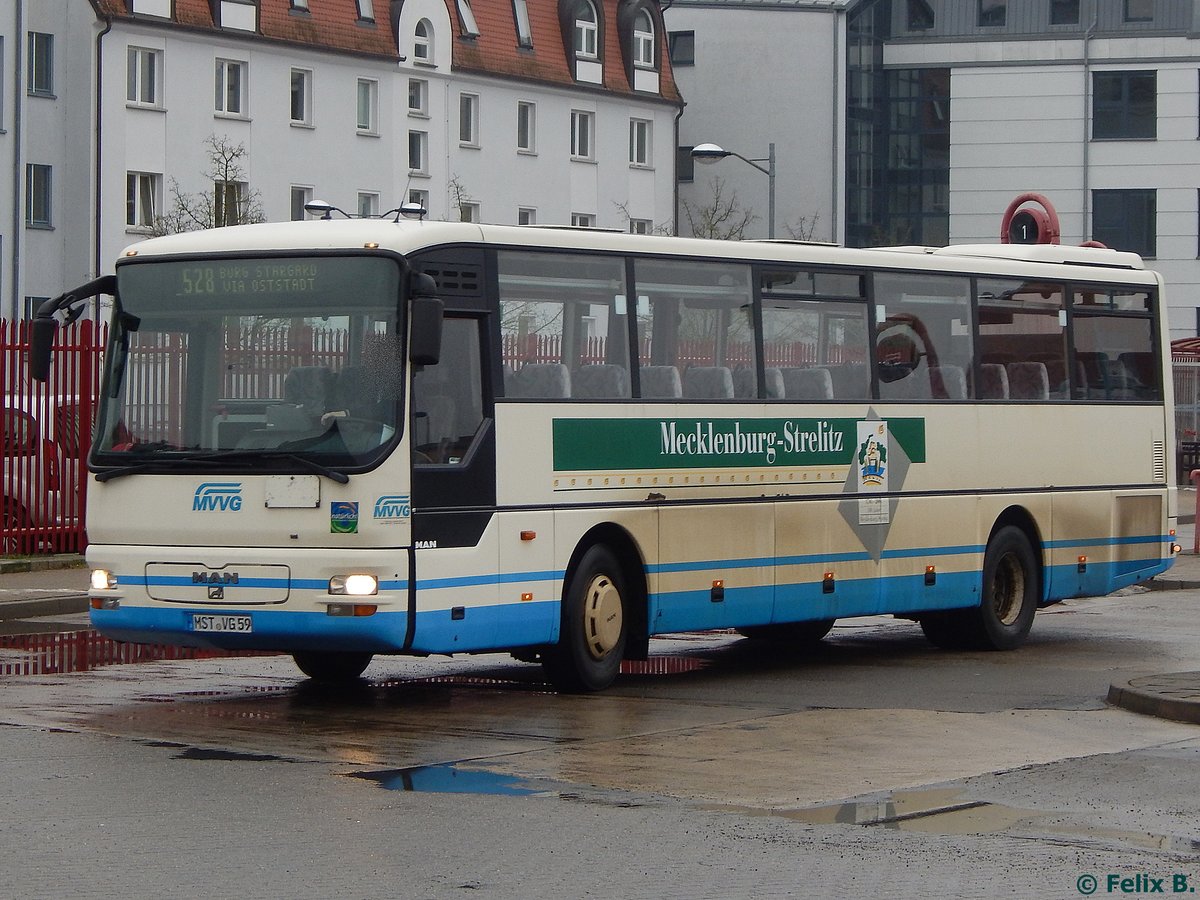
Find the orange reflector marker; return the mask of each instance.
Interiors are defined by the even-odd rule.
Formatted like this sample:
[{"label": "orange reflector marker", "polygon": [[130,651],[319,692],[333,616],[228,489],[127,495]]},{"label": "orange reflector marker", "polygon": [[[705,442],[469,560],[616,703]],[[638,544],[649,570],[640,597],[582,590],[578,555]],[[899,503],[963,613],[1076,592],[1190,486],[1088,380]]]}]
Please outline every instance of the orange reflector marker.
[{"label": "orange reflector marker", "polygon": [[524,530],[520,532],[520,541],[533,541],[537,535],[536,531],[528,530]]},{"label": "orange reflector marker", "polygon": [[523,592],[520,598],[521,602],[528,602],[532,601],[534,596],[532,592]]},{"label": "orange reflector marker", "polygon": [[354,616],[358,617],[362,617],[374,615],[377,611],[378,607],[376,605],[366,604],[358,604],[354,606]]},{"label": "orange reflector marker", "polygon": [[1082,573],[1086,572],[1087,568],[1087,564],[1088,558],[1086,555],[1080,555],[1078,558],[1078,572]]}]

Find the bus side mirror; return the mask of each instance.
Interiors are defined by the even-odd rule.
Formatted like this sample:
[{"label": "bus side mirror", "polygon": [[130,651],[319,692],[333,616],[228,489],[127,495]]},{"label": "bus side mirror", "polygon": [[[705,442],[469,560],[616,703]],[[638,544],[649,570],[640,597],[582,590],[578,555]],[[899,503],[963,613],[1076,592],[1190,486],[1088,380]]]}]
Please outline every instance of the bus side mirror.
[{"label": "bus side mirror", "polygon": [[44,382],[48,380],[50,371],[51,353],[54,336],[57,329],[57,321],[53,318],[34,318],[31,325],[32,329],[28,360],[31,377],[37,381]]},{"label": "bus side mirror", "polygon": [[440,358],[443,322],[443,302],[435,297],[423,296],[413,296],[410,302],[410,332],[409,359],[414,365],[421,366],[437,365]]}]

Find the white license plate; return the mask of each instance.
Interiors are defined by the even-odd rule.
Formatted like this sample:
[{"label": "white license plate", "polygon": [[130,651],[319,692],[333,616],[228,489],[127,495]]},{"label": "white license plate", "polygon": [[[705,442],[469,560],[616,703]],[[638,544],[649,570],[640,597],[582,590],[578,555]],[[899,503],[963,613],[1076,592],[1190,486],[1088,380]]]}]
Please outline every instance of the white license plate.
[{"label": "white license plate", "polygon": [[192,627],[194,632],[245,633],[252,633],[253,629],[251,616],[244,615],[192,614]]}]

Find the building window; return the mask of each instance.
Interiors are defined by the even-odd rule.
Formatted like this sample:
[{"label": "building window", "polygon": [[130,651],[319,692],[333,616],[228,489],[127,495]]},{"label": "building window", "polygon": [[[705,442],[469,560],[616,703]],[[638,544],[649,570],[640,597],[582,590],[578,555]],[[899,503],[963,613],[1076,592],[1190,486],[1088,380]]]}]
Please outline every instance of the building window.
[{"label": "building window", "polygon": [[374,22],[374,17],[373,0],[357,0],[358,20]]},{"label": "building window", "polygon": [[1093,113],[1092,134],[1093,140],[1118,139],[1154,139],[1156,135],[1157,106],[1156,72],[1097,72],[1093,74]]},{"label": "building window", "polygon": [[695,38],[694,31],[677,31],[669,33],[669,52],[670,60],[673,66],[691,66],[695,64]]},{"label": "building window", "polygon": [[1156,257],[1156,192],[1152,189],[1129,189],[1125,190],[1093,190],[1093,238],[1114,249],[1135,252],[1146,258]]},{"label": "building window", "polygon": [[630,218],[629,223],[629,233],[636,234],[648,235],[652,233],[653,228],[653,224],[651,220]]},{"label": "building window", "polygon": [[291,72],[290,115],[291,125],[312,125],[312,94],[313,74],[312,70],[292,68]]},{"label": "building window", "polygon": [[52,168],[48,165],[36,164],[26,164],[26,210],[25,221],[28,226],[39,227],[52,227],[51,208]]},{"label": "building window", "polygon": [[513,0],[514,14],[517,27],[518,41],[520,47],[531,48],[533,44],[529,14],[526,0]]},{"label": "building window", "polygon": [[1152,21],[1154,17],[1154,0],[1124,0],[1124,22],[1145,22]]},{"label": "building window", "polygon": [[290,193],[290,217],[292,221],[301,221],[306,219],[307,215],[305,207],[313,198],[313,187],[301,186],[292,185]]},{"label": "building window", "polygon": [[598,58],[598,18],[595,8],[589,0],[579,0],[575,8],[574,33],[574,41],[573,48],[577,56],[592,59]]},{"label": "building window", "polygon": [[419,174],[427,174],[427,145],[428,137],[427,132],[410,130],[408,143],[409,149],[409,158],[408,165],[410,171]]},{"label": "building window", "polygon": [[296,11],[309,12],[309,0],[290,0],[290,9]]},{"label": "building window", "polygon": [[577,227],[594,227],[595,223],[595,217],[593,214],[571,213],[571,225]]},{"label": "building window", "polygon": [[429,196],[427,191],[423,190],[418,190],[412,189],[407,192],[407,204],[418,206],[421,210],[428,211],[428,202]]},{"label": "building window", "polygon": [[1078,25],[1080,21],[1080,0],[1051,0],[1050,15],[1050,25]]},{"label": "building window", "polygon": [[467,93],[460,93],[459,112],[459,139],[460,145],[475,147],[479,145],[478,125],[479,107],[479,95]]},{"label": "building window", "polygon": [[27,89],[29,94],[48,96],[53,95],[53,34],[30,32],[28,36],[28,61],[27,65],[28,85]]},{"label": "building window", "polygon": [[571,111],[571,156],[576,159],[593,160],[593,145],[594,113],[576,110]]},{"label": "building window", "polygon": [[40,306],[51,298],[47,296],[25,296],[23,299],[23,318],[26,320],[32,320]]},{"label": "building window", "polygon": [[422,79],[408,79],[408,110],[410,115],[423,116],[428,116],[428,82]]},{"label": "building window", "polygon": [[654,49],[655,43],[653,21],[648,11],[644,8],[639,10],[634,20],[633,31],[633,55],[634,65],[643,68],[654,68]]},{"label": "building window", "polygon": [[647,167],[651,165],[652,153],[652,122],[648,120],[636,119],[630,119],[629,146],[629,161],[632,166]]},{"label": "building window", "polygon": [[1001,26],[1006,25],[1007,0],[979,0],[978,11],[978,25],[982,27]]},{"label": "building window", "polygon": [[536,153],[536,104],[525,101],[519,101],[517,105],[517,148],[520,153]]},{"label": "building window", "polygon": [[461,201],[459,204],[459,220],[463,222],[478,223],[481,221],[480,203],[471,201]]},{"label": "building window", "polygon": [[246,183],[239,181],[220,181],[214,181],[214,226],[219,227],[244,223],[248,192]]},{"label": "building window", "polygon": [[218,59],[216,63],[215,86],[215,111],[219,114],[234,116],[244,116],[246,112],[246,62]]},{"label": "building window", "polygon": [[357,128],[360,133],[376,134],[378,130],[377,121],[378,82],[372,79],[361,79],[357,80]]},{"label": "building window", "polygon": [[148,230],[153,227],[158,216],[161,205],[162,175],[151,173],[127,172],[126,225],[130,228]]},{"label": "building window", "polygon": [[681,183],[690,183],[694,181],[694,173],[695,161],[691,154],[694,148],[691,146],[681,146],[677,148],[676,163],[677,181]]},{"label": "building window", "polygon": [[457,6],[463,35],[467,37],[476,37],[480,34],[469,0],[458,0]]},{"label": "building window", "polygon": [[129,47],[127,57],[127,101],[135,105],[151,107],[160,107],[161,91],[159,81],[161,69],[161,51],[136,47]]},{"label": "building window", "polygon": [[358,192],[358,216],[365,218],[377,217],[379,213],[379,203],[380,195],[376,192]]},{"label": "building window", "polygon": [[906,22],[909,31],[926,31],[934,28],[935,20],[933,11],[927,0],[907,0],[907,11]]},{"label": "building window", "polygon": [[523,207],[518,209],[518,225],[532,225],[536,224],[536,209]]},{"label": "building window", "polygon": [[422,19],[416,25],[414,35],[413,57],[415,62],[429,64],[434,64],[433,39],[433,27],[428,19]]}]

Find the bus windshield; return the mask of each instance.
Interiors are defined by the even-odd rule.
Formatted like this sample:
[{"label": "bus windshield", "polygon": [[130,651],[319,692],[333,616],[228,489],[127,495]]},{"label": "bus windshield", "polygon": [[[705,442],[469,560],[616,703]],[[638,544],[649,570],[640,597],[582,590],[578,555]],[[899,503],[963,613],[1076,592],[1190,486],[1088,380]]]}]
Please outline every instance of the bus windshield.
[{"label": "bus windshield", "polygon": [[132,262],[118,268],[118,296],[108,348],[104,387],[98,412],[100,427],[91,460],[94,466],[130,467],[139,471],[169,471],[183,467],[261,464],[284,468],[367,467],[381,459],[399,435],[403,357],[399,328],[400,267],[396,259],[380,256],[311,256],[299,257],[204,259]]}]

